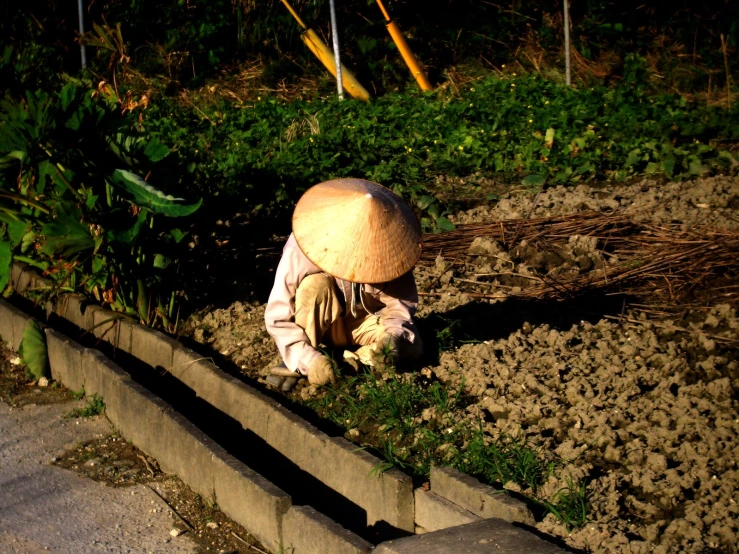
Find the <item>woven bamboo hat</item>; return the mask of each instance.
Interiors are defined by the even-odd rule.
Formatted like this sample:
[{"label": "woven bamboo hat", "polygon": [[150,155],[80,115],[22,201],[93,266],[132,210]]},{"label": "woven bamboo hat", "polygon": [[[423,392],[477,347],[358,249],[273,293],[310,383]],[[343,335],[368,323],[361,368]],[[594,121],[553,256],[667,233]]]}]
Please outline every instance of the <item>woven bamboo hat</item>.
[{"label": "woven bamboo hat", "polygon": [[418,220],[409,206],[393,192],[376,183],[354,178],[343,178],[320,183],[307,190],[300,199],[295,209],[292,222],[293,233],[301,250],[321,270],[337,278],[358,283],[382,283],[390,281],[408,272],[419,259],[421,252],[421,228]]}]

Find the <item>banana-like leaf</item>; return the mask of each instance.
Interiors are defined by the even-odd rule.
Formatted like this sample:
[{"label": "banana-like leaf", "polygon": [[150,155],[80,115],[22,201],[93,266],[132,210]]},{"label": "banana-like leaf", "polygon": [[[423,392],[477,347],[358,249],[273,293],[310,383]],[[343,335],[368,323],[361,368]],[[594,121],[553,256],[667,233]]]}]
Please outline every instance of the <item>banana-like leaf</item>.
[{"label": "banana-like leaf", "polygon": [[147,212],[142,210],[139,214],[137,221],[131,228],[124,231],[120,231],[115,229],[106,232],[106,239],[110,242],[117,241],[128,245],[133,243],[138,237],[142,227],[145,223],[147,219]]},{"label": "banana-like leaf", "polygon": [[26,371],[30,378],[37,380],[47,375],[49,366],[46,340],[44,332],[35,320],[30,320],[25,328],[19,351],[20,356],[26,366]]},{"label": "banana-like leaf", "polygon": [[171,217],[179,217],[191,215],[202,205],[202,198],[197,203],[188,205],[178,203],[185,199],[169,196],[152,186],[135,174],[125,170],[118,169],[113,172],[112,180],[114,184],[122,188],[133,197],[132,203],[156,213]]},{"label": "banana-like leaf", "polygon": [[7,286],[10,279],[12,267],[12,252],[10,243],[6,241],[0,241],[0,294],[4,291]]},{"label": "banana-like leaf", "polygon": [[8,224],[7,229],[11,244],[14,247],[21,243],[28,229],[29,225],[26,221],[22,220],[18,220]]},{"label": "banana-like leaf", "polygon": [[0,203],[0,223],[5,223],[10,224],[20,220],[21,212],[4,204]]},{"label": "banana-like leaf", "polygon": [[42,227],[41,233],[44,237],[41,247],[41,252],[48,255],[59,255],[67,257],[84,250],[95,248],[95,242],[89,230],[86,226],[73,216],[65,213],[60,213],[56,219]]},{"label": "banana-like leaf", "polygon": [[0,168],[8,167],[19,161],[22,161],[25,157],[25,152],[17,150],[8,153],[8,154],[0,157]]}]

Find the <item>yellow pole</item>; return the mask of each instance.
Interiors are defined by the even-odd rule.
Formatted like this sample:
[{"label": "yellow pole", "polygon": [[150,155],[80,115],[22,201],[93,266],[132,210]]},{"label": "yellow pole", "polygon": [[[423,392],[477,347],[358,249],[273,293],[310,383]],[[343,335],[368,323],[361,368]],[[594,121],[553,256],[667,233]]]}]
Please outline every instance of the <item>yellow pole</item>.
[{"label": "yellow pole", "polygon": [[296,20],[301,28],[306,29],[308,29],[306,25],[302,20],[297,13],[288,2],[287,0],[282,0],[283,3],[291,14]]},{"label": "yellow pole", "polygon": [[416,80],[422,90],[429,91],[434,90],[411,50],[398,26],[391,20],[390,16],[381,0],[376,1],[387,22],[386,26],[391,37],[396,45],[411,73]]},{"label": "yellow pole", "polygon": [[[313,29],[308,29],[301,35],[301,39],[323,64],[336,79],[336,64],[333,52],[329,48],[316,33]],[[369,92],[365,89],[345,66],[341,63],[342,83],[344,90],[353,97],[360,100],[368,101],[370,97]]]},{"label": "yellow pole", "polygon": [[[306,45],[333,76],[336,78],[336,62],[333,53],[314,30],[309,29],[289,3],[287,0],[282,0],[283,3],[296,20],[299,25],[305,31],[301,34],[301,38]],[[343,89],[353,97],[360,100],[368,101],[370,97],[369,92],[365,89],[345,66],[341,64],[342,83]]]}]

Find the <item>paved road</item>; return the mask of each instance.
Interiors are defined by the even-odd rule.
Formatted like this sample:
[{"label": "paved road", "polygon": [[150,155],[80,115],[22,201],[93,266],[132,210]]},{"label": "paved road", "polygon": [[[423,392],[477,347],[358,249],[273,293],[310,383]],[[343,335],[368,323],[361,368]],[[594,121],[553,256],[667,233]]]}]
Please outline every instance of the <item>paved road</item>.
[{"label": "paved road", "polygon": [[[66,554],[141,553],[191,554],[198,550],[186,535],[171,538],[172,521],[166,505],[149,489],[142,485],[120,488],[112,488],[80,476],[75,473],[49,464],[54,456],[80,442],[109,434],[113,429],[104,417],[75,420],[63,419],[73,406],[69,403],[12,408],[0,401],[0,554],[32,554],[53,552]],[[152,513],[156,507],[162,510]]]}]

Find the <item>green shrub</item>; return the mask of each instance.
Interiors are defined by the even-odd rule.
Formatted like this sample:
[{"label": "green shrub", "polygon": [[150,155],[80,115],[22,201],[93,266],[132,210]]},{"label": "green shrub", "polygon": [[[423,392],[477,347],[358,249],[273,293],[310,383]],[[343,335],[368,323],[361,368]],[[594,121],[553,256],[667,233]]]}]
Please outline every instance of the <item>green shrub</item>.
[{"label": "green shrub", "polygon": [[0,290],[7,286],[13,260],[30,263],[52,279],[57,290],[82,289],[116,310],[150,323],[159,321],[169,328],[173,326],[175,281],[179,248],[185,233],[173,225],[172,218],[186,216],[198,209],[200,202],[190,205],[151,186],[138,175],[150,174],[154,183],[167,185],[166,175],[157,171],[159,161],[170,153],[166,145],[142,132],[133,115],[121,115],[121,101],[107,84],[96,91],[77,81],[68,83],[57,95],[40,91],[28,92],[23,99],[0,101]]}]

